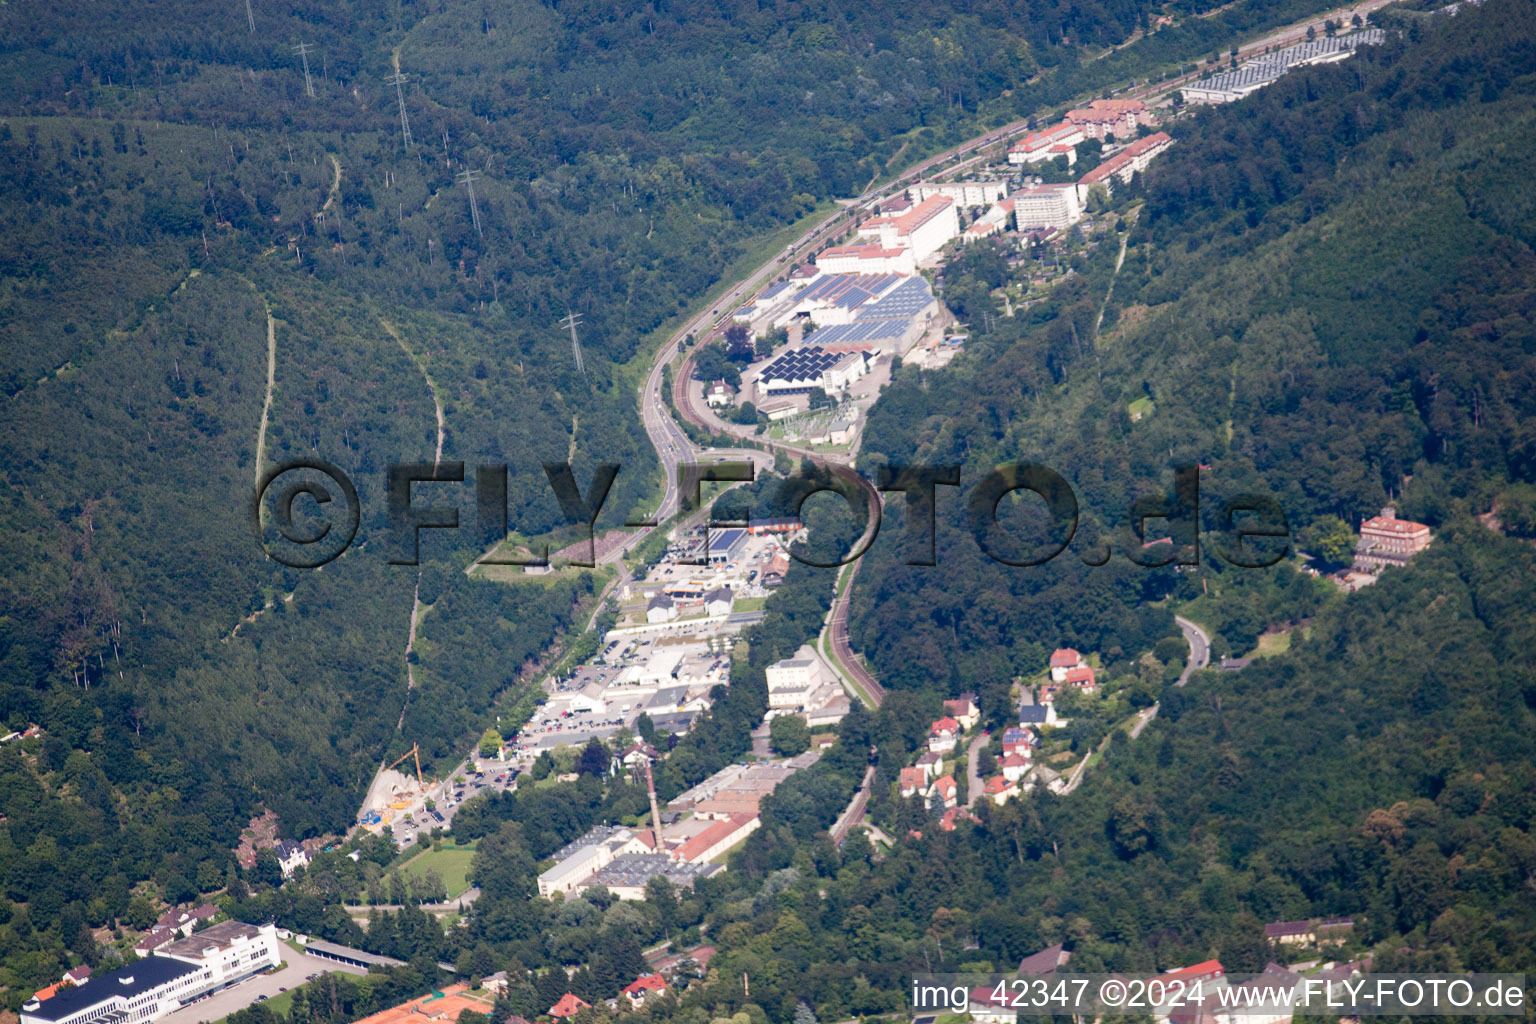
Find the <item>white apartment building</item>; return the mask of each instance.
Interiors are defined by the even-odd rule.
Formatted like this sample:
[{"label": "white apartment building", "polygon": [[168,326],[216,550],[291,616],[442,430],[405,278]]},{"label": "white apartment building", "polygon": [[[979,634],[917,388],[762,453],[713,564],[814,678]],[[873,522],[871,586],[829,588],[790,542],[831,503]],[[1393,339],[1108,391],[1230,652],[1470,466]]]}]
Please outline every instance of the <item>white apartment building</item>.
[{"label": "white apartment building", "polygon": [[1003,181],[979,181],[943,183],[937,182],[919,182],[910,187],[908,191],[914,201],[920,203],[934,196],[948,197],[959,205],[969,207],[989,206],[999,201],[1008,194],[1008,184]]},{"label": "white apartment building", "polygon": [[1077,185],[1069,184],[1042,185],[1019,191],[1011,196],[1016,224],[1020,231],[1036,228],[1065,229],[1082,218],[1083,209]]}]

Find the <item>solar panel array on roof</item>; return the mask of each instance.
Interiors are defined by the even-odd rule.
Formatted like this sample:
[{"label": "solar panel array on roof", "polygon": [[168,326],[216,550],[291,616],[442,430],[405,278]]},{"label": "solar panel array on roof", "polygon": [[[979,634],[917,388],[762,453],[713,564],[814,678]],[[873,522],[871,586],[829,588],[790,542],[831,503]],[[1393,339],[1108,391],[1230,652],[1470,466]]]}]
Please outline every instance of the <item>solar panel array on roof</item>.
[{"label": "solar panel array on roof", "polygon": [[828,326],[815,331],[811,338],[818,346],[828,346],[856,342],[869,342],[902,337],[910,322],[909,318],[859,319],[850,324]]},{"label": "solar panel array on roof", "polygon": [[860,321],[875,319],[896,319],[909,320],[913,318],[934,300],[927,280],[918,276],[905,280],[876,301],[856,314],[856,319]]},{"label": "solar panel array on roof", "polygon": [[1238,93],[1251,90],[1274,81],[1299,64],[1342,51],[1351,51],[1360,45],[1379,44],[1383,38],[1382,30],[1372,29],[1341,37],[1326,37],[1300,43],[1245,61],[1240,67],[1191,84],[1190,89]]},{"label": "solar panel array on roof", "polygon": [[[796,381],[813,380],[832,367],[841,359],[841,355],[828,353],[819,348],[807,347],[789,350],[769,364],[762,372],[761,380],[765,382],[773,380]],[[817,340],[820,341],[821,332],[817,332]]]}]

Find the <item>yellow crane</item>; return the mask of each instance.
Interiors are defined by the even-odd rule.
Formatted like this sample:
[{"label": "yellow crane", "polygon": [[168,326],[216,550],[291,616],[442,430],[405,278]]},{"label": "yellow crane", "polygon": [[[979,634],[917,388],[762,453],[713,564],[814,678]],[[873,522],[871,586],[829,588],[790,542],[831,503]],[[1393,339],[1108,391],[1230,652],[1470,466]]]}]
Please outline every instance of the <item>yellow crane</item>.
[{"label": "yellow crane", "polygon": [[409,758],[414,758],[414,762],[419,785],[423,793],[427,788],[424,781],[421,768],[419,754],[419,745],[414,743],[412,748],[394,762],[387,766],[385,770],[392,769]]}]

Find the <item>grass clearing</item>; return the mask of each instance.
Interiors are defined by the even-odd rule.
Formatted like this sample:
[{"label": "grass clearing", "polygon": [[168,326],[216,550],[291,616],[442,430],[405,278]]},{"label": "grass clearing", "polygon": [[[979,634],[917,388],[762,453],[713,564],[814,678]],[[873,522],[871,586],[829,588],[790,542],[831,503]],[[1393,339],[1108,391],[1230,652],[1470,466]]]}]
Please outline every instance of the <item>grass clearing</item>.
[{"label": "grass clearing", "polygon": [[469,888],[468,874],[476,843],[461,844],[445,840],[440,847],[417,855],[395,870],[410,878],[420,878],[427,870],[435,870],[443,880],[451,901]]}]

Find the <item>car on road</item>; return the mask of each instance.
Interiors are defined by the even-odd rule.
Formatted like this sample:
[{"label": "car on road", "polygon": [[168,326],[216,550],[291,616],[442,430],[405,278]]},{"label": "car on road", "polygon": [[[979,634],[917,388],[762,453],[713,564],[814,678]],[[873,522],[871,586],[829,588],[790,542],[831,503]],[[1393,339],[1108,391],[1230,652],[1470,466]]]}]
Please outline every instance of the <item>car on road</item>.
[{"label": "car on road", "polygon": [[256,1002],[264,1001],[268,999],[268,996],[265,994],[261,994],[256,997]]}]

